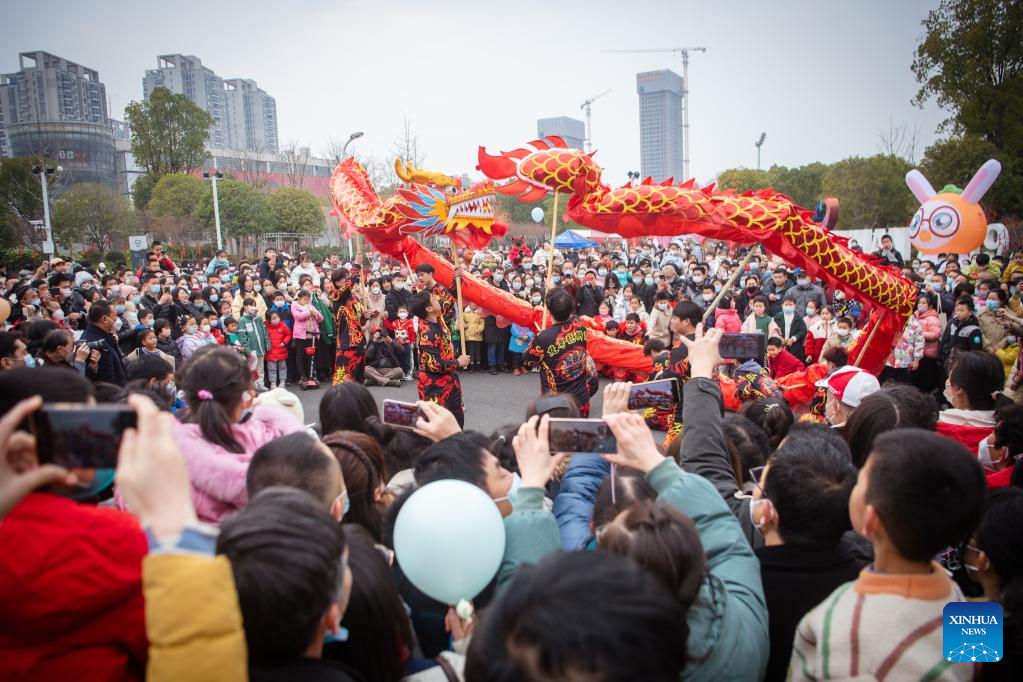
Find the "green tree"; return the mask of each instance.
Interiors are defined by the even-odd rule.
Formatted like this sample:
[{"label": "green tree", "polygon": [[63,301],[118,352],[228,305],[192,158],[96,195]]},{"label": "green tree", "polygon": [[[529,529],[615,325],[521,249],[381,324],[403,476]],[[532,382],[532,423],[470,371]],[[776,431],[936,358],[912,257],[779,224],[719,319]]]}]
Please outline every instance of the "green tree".
[{"label": "green tree", "polygon": [[128,236],[137,223],[137,216],[126,199],[108,186],[97,183],[80,183],[67,190],[54,204],[53,223],[55,238],[66,246],[76,243],[86,243],[102,248],[119,248],[115,242]]},{"label": "green tree", "polygon": [[1023,145],[1023,120],[1019,113],[1023,104],[1023,23],[1023,4],[1015,0],[942,0],[938,8],[929,12],[923,23],[926,33],[916,50],[912,70],[920,86],[914,102],[920,106],[933,96],[940,106],[953,114],[942,126],[957,132],[977,134],[989,140],[1000,150],[1008,148],[1019,150]]},{"label": "green tree", "polygon": [[286,187],[278,190],[269,195],[268,204],[272,218],[273,230],[281,232],[311,233],[317,234],[322,232],[325,221],[325,215],[319,200],[309,191],[295,187]]},{"label": "green tree", "polygon": [[779,166],[774,166],[768,171],[770,179],[770,186],[789,197],[798,205],[812,210],[823,196],[822,181],[828,169],[828,165],[818,162],[814,162],[800,167],[790,168]]},{"label": "green tree", "polygon": [[877,155],[870,157],[852,157],[830,165],[822,180],[823,194],[839,198],[841,208],[838,228],[868,228],[906,225],[918,205],[905,184],[905,175],[912,167],[906,160],[890,155]]},{"label": "green tree", "polygon": [[145,173],[137,177],[132,185],[131,192],[133,204],[136,210],[142,211],[146,208],[150,199],[152,191],[159,177],[150,173]]},{"label": "green tree", "polygon": [[[266,195],[246,183],[234,179],[227,178],[218,181],[219,209],[222,229],[226,237],[239,237],[271,231],[273,221]],[[212,229],[215,225],[211,183],[204,187],[196,216],[203,227]]]},{"label": "green tree", "polygon": [[533,222],[530,213],[534,207],[540,205],[539,203],[526,203],[518,200],[516,197],[499,193],[496,193],[495,206],[495,213],[497,220],[505,224],[528,224]]},{"label": "green tree", "polygon": [[770,176],[767,171],[740,168],[725,170],[718,174],[717,183],[720,189],[729,189],[741,192],[766,188],[770,186]]},{"label": "green tree", "polygon": [[196,212],[203,194],[203,180],[193,175],[182,173],[172,173],[161,176],[153,188],[147,206],[154,215],[160,217],[172,217],[181,218],[193,216]]},{"label": "green tree", "polygon": [[5,158],[0,161],[0,232],[0,244],[7,246],[19,243],[19,235],[28,234],[29,226],[28,221],[43,217],[41,188],[38,176],[33,175],[31,170],[36,161],[30,158]]},{"label": "green tree", "polygon": [[205,143],[209,129],[213,122],[212,116],[194,104],[184,94],[174,94],[165,88],[157,87],[146,101],[129,103],[125,110],[126,119],[131,129],[131,150],[135,160],[145,168],[148,173],[158,176],[165,173],[188,172],[201,166],[206,157]]},{"label": "green tree", "polygon": [[938,192],[947,184],[953,184],[963,189],[983,163],[992,158],[1002,159],[1002,173],[982,201],[983,205],[992,207],[996,214],[1009,213],[1023,213],[1023,179],[1019,171],[1019,162],[1011,156],[1000,154],[993,143],[974,135],[963,135],[936,142],[925,150],[920,169]]}]

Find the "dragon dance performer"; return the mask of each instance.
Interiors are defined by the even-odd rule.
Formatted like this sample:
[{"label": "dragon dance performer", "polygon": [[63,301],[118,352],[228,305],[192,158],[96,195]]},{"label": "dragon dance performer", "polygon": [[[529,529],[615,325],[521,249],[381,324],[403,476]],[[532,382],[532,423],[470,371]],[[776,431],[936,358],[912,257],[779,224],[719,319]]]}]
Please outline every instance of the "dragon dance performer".
[{"label": "dragon dance performer", "polygon": [[523,367],[528,370],[535,366],[541,367],[541,391],[545,394],[568,393],[578,402],[581,416],[588,417],[590,409],[590,397],[597,391],[597,375],[595,366],[586,349],[587,330],[583,322],[573,314],[575,302],[565,289],[559,287],[552,290],[547,296],[546,303],[554,324],[537,335],[526,349],[523,356]]},{"label": "dragon dance performer", "polygon": [[458,369],[467,367],[471,356],[463,355],[456,357],[450,330],[442,315],[442,305],[429,290],[417,292],[410,301],[411,313],[419,318],[416,338],[419,348],[419,359],[418,392],[420,400],[428,400],[442,405],[454,414],[460,426],[464,425],[464,407]]},{"label": "dragon dance performer", "polygon": [[357,276],[342,268],[337,270],[332,274],[331,279],[334,289],[330,296],[334,312],[336,341],[336,367],[332,383],[337,384],[351,381],[363,383],[366,360],[365,353],[364,314],[356,291],[359,284]]},{"label": "dragon dance performer", "polygon": [[680,399],[676,406],[674,415],[663,444],[666,449],[676,438],[681,437],[683,425],[682,418],[683,410],[682,391],[684,384],[690,377],[690,372],[687,346],[681,341],[681,337],[685,336],[690,339],[695,339],[696,328],[702,321],[703,311],[697,304],[688,300],[682,300],[675,306],[670,324],[676,343],[669,353],[667,364],[661,373],[660,378],[677,378],[680,390]]},{"label": "dragon dance performer", "polygon": [[[441,308],[440,316],[450,330],[454,328],[455,323],[457,303],[455,297],[434,279],[435,268],[427,262],[416,266],[417,290],[431,292],[439,303]],[[452,274],[455,280],[461,273],[461,267],[456,264]]]}]

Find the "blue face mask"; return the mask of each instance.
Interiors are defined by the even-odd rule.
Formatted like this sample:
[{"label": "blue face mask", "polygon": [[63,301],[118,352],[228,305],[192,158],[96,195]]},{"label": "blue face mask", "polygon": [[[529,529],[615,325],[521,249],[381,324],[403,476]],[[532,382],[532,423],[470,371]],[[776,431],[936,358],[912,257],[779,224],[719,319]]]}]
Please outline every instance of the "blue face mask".
[{"label": "blue face mask", "polygon": [[561,277],[557,275],[553,275],[555,276],[552,276],[552,282],[556,284],[560,282]]},{"label": "blue face mask", "polygon": [[154,296],[158,296],[161,292],[161,286],[159,285],[155,285],[151,286],[151,292]]},{"label": "blue face mask", "polygon": [[131,297],[131,300],[133,304],[137,305],[141,302],[141,297],[137,295]]},{"label": "blue face mask", "polygon": [[26,354],[24,358],[24,363],[26,367],[31,368],[36,368],[36,359],[31,355]]},{"label": "blue face mask", "polygon": [[171,285],[168,287],[169,293],[174,293],[177,288],[177,286],[175,285]]},{"label": "blue face mask", "polygon": [[517,473],[513,473],[513,478],[512,483],[506,495],[499,498],[495,498],[494,502],[496,503],[507,500],[513,507],[517,498],[517,494],[521,486],[522,481],[520,475]]},{"label": "blue face mask", "polygon": [[118,314],[124,313],[126,309],[126,305],[115,305],[115,309]]},{"label": "blue face mask", "polygon": [[324,638],[324,642],[325,644],[333,642],[347,642],[349,638],[350,634],[347,628],[340,627],[337,634],[327,633]]},{"label": "blue face mask", "polygon": [[943,286],[940,282],[933,282],[932,285],[933,290],[937,292],[941,292],[942,291],[944,287]]},{"label": "blue face mask", "polygon": [[216,302],[219,300],[219,296],[216,294],[211,294],[208,299],[212,302]]},{"label": "blue face mask", "polygon": [[986,300],[985,303],[986,306],[989,311],[995,311],[1000,307],[1000,303],[996,300]]},{"label": "blue face mask", "polygon": [[807,307],[805,312],[806,316],[811,317],[816,315],[816,311],[815,309],[811,307]]}]

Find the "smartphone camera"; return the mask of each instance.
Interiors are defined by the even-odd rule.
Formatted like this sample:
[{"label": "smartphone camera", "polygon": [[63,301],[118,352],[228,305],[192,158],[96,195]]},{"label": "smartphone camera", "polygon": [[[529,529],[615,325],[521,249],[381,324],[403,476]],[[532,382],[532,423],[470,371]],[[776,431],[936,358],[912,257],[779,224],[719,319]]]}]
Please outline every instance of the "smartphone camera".
[{"label": "smartphone camera", "polygon": [[383,423],[402,428],[411,429],[415,427],[417,421],[422,414],[417,404],[388,399],[383,401]]},{"label": "smartphone camera", "polygon": [[617,445],[615,437],[611,429],[600,419],[585,419],[551,418],[549,422],[549,446],[552,453],[562,452],[567,453],[611,454],[617,451]]}]

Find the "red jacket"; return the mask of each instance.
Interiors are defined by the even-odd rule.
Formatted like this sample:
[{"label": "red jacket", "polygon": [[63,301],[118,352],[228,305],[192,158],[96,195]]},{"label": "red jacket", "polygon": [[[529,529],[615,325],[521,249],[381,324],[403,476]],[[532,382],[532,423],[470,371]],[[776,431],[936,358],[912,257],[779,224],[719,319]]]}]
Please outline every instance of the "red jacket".
[{"label": "red jacket", "polygon": [[742,328],[742,323],[735,309],[718,309],[714,311],[715,322],[714,327],[723,331],[723,333],[740,333]]},{"label": "red jacket", "polygon": [[287,360],[288,356],[288,350],[287,345],[290,341],[292,337],[292,333],[285,322],[279,321],[277,325],[273,326],[267,323],[266,327],[270,343],[270,347],[266,355],[267,361],[276,361]]},{"label": "red jacket", "polygon": [[[410,345],[415,338],[415,328],[411,319],[407,319],[403,320],[399,319],[386,322],[387,327],[393,332],[396,340],[403,345]],[[399,331],[404,331],[404,338],[400,338]]]},{"label": "red jacket", "polygon": [[4,519],[0,535],[0,680],[139,680],[144,676],[147,648],[140,563],[147,552],[147,540],[136,519],[128,513],[86,505],[48,493],[32,493]]},{"label": "red jacket", "polygon": [[805,370],[805,365],[789,351],[783,348],[774,358],[769,359],[770,375],[772,379],[776,379],[780,377],[784,377],[795,372],[799,372]]}]

